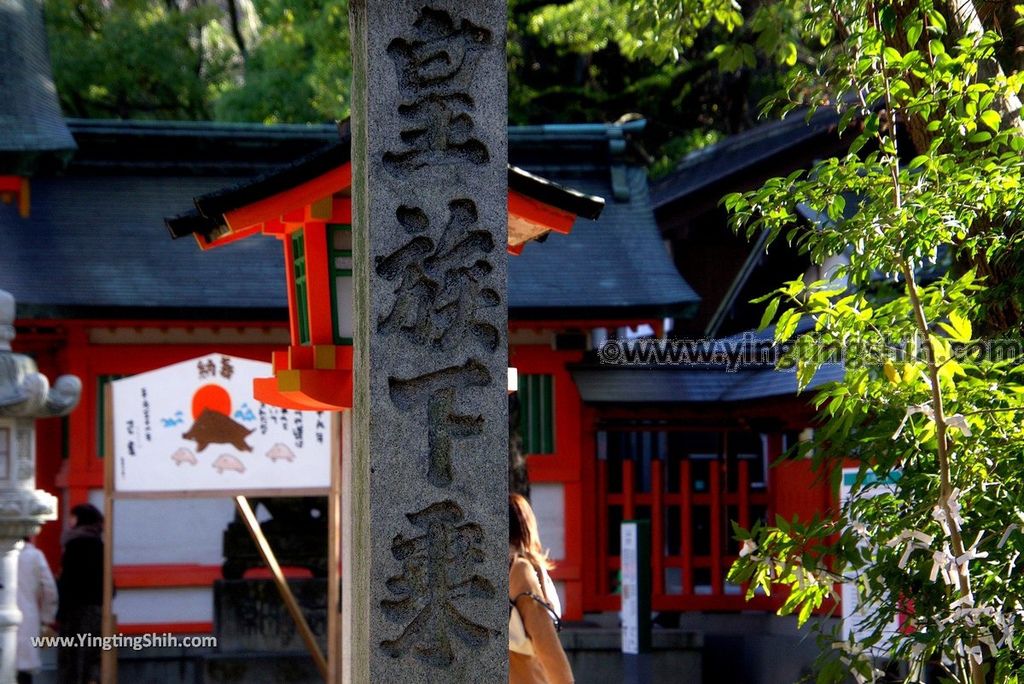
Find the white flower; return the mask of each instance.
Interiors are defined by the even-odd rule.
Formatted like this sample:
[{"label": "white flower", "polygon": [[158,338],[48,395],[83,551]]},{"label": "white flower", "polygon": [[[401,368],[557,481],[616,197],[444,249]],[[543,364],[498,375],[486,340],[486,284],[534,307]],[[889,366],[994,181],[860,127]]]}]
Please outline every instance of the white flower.
[{"label": "white flower", "polygon": [[849,526],[852,531],[864,539],[868,539],[870,536],[867,526],[863,522],[854,520],[856,521],[850,521]]},{"label": "white flower", "polygon": [[740,557],[745,557],[755,552],[758,548],[756,543],[751,539],[744,539],[739,554]]}]

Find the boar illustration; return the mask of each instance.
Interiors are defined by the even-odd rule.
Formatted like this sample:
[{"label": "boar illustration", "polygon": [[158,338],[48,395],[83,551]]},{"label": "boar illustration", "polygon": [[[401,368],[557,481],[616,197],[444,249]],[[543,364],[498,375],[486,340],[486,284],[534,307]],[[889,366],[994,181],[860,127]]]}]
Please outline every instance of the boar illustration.
[{"label": "boar illustration", "polygon": [[216,443],[223,444],[230,444],[240,451],[252,451],[252,447],[246,443],[246,437],[253,432],[222,413],[208,409],[204,409],[187,433],[183,433],[183,438],[195,441],[197,445],[197,452],[201,452],[210,444]]}]

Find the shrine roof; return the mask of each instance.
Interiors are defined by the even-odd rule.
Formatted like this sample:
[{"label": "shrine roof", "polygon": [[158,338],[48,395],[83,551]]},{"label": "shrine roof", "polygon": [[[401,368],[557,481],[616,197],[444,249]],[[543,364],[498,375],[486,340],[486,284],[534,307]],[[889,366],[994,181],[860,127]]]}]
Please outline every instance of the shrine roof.
[{"label": "shrine roof", "polygon": [[792,153],[795,149],[807,146],[813,147],[836,137],[839,118],[833,109],[822,107],[807,119],[805,111],[794,112],[784,119],[765,123],[693,152],[683,158],[672,172],[651,184],[652,205],[659,211],[666,205],[685,200],[720,183],[736,177],[751,168],[760,168],[762,174],[764,165],[768,160]]},{"label": "shrine roof", "polygon": [[[520,256],[509,259],[509,311],[512,319],[591,318],[620,318],[626,316],[661,317],[689,315],[700,299],[678,272],[660,238],[649,203],[646,173],[643,168],[630,166],[624,169],[622,182],[629,191],[629,200],[608,202],[600,220],[591,225],[579,222],[570,235],[549,234],[544,243],[528,243]],[[558,179],[569,186],[591,194],[611,196],[613,182],[609,177],[570,171]]]},{"label": "shrine roof", "polygon": [[[337,127],[69,120],[79,149],[65,175],[33,178],[32,216],[22,220],[11,207],[0,205],[0,270],[4,287],[18,298],[20,316],[84,316],[138,318],[287,320],[280,245],[273,239],[244,240],[218,248],[216,255],[203,253],[191,240],[168,241],[162,220],[193,204],[193,199],[256,187],[254,177],[272,175],[302,156],[321,153],[325,164],[348,154],[329,147],[339,140]],[[509,128],[510,161],[525,171],[511,171],[516,181],[531,185],[530,195],[567,189],[606,198],[606,205],[598,221],[578,220],[571,235],[551,235],[544,244],[528,244],[521,255],[510,259],[510,314],[513,319],[632,318],[683,313],[699,299],[674,268],[655,227],[643,169],[629,161],[620,144],[629,126],[599,125]]]},{"label": "shrine roof", "polygon": [[[738,402],[784,396],[794,396],[797,392],[797,380],[795,371],[774,369],[769,367],[745,367],[730,371],[725,366],[713,367],[696,365],[686,366],[611,366],[594,364],[574,366],[571,371],[583,401],[590,403],[623,403],[656,404]],[[827,364],[819,369],[806,389],[812,391],[828,382],[842,380],[845,368],[839,364]]]},{"label": "shrine roof", "polygon": [[211,191],[225,183],[225,177],[94,175],[77,175],[73,166],[66,176],[32,179],[32,212],[26,220],[18,217],[14,208],[0,204],[0,283],[17,299],[19,317],[141,318],[257,320],[287,320],[280,246],[272,239],[246,241],[224,247],[219,255],[203,254],[191,241],[168,241],[162,219],[172,208],[187,205],[196,194]]}]

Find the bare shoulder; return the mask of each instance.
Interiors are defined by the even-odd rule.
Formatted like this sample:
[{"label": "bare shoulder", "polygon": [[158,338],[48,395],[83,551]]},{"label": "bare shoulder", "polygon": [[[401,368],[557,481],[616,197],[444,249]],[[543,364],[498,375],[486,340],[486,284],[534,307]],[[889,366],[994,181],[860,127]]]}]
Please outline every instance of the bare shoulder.
[{"label": "bare shoulder", "polygon": [[510,569],[510,591],[515,594],[526,592],[537,593],[540,587],[536,572],[531,563],[524,558],[520,557],[514,560]]}]

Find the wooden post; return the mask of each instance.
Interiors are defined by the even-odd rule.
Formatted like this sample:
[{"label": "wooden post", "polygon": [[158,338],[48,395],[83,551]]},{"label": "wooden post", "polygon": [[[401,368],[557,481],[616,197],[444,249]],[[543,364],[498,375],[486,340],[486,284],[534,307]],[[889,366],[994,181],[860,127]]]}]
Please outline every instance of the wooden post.
[{"label": "wooden post", "polygon": [[245,496],[235,496],[235,502],[240,514],[248,529],[265,563],[270,570],[287,609],[295,622],[300,634],[322,677],[327,681],[329,676],[327,663],[316,639],[287,583],[280,566],[265,536],[250,504]]},{"label": "wooden post", "polygon": [[348,442],[348,428],[342,425],[351,423],[334,412],[331,417],[331,467],[330,491],[328,497],[328,561],[327,618],[328,640],[327,646],[328,680],[329,684],[336,684],[341,681],[340,672],[340,578],[339,568],[341,536],[340,532],[341,518],[340,508],[341,494],[341,467],[340,460],[343,454],[343,444]]},{"label": "wooden post", "polygon": [[[105,388],[103,400],[105,405],[104,482],[103,496],[104,520],[103,548],[104,552],[103,567],[103,598],[101,632],[105,640],[112,645],[114,635],[116,631],[116,618],[111,611],[114,591],[113,577],[114,543],[114,463],[113,432],[114,428],[112,387],[108,384]],[[101,680],[103,684],[117,684],[117,650],[112,647],[101,651]]]},{"label": "wooden post", "polygon": [[344,541],[341,550],[342,575],[341,598],[341,646],[339,653],[341,660],[341,681],[347,684],[354,682],[352,671],[353,625],[348,617],[354,609],[357,598],[352,596],[352,588],[355,583],[351,580],[352,558],[354,554],[353,541],[356,537],[353,533],[355,521],[352,514],[353,501],[352,444],[352,434],[353,416],[351,410],[341,413],[342,448],[341,467],[341,488],[345,493],[340,502],[341,514],[341,537]]}]

